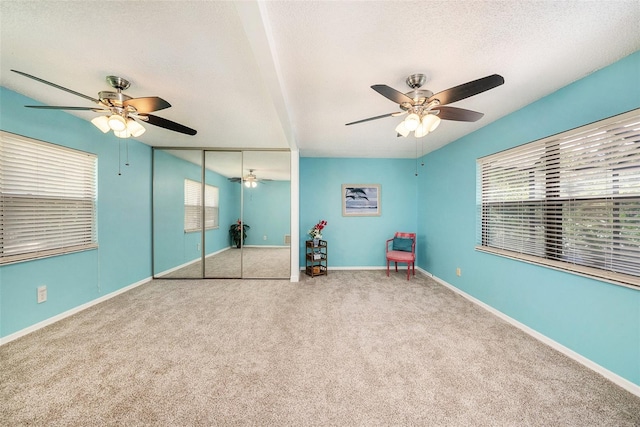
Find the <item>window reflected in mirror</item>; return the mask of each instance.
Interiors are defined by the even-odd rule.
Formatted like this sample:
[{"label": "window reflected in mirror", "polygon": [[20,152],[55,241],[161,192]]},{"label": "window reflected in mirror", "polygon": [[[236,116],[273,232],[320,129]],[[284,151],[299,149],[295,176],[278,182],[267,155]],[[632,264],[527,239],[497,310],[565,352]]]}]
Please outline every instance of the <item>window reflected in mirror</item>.
[{"label": "window reflected in mirror", "polygon": [[290,278],[290,155],[289,151],[237,151],[186,149],[154,149],[153,203],[154,277],[174,278]]}]

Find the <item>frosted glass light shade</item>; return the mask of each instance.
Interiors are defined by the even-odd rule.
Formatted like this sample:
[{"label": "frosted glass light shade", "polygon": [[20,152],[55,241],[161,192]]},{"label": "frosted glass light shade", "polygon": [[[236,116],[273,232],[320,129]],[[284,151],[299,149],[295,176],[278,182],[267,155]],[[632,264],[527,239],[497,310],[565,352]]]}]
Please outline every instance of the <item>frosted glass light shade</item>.
[{"label": "frosted glass light shade", "polygon": [[427,128],[428,132],[431,132],[435,130],[439,125],[441,121],[441,119],[437,116],[433,114],[429,114],[424,117],[422,121],[423,123]]},{"label": "frosted glass light shade", "polygon": [[413,131],[417,128],[420,123],[420,118],[417,114],[413,113],[412,113],[407,116],[408,117],[404,120],[405,126],[409,131]]},{"label": "frosted glass light shade", "polygon": [[424,120],[423,120],[416,129],[414,134],[416,138],[420,138],[426,136],[429,132],[428,126],[426,124]]},{"label": "frosted glass light shade", "polygon": [[124,130],[120,131],[115,131],[114,129],[114,135],[120,138],[128,138],[132,135],[131,134],[128,129],[125,128]]},{"label": "frosted glass light shade", "polygon": [[410,132],[410,130],[406,128],[405,121],[402,121],[396,128],[395,130],[396,132],[404,137],[407,137]]},{"label": "frosted glass light shade", "polygon": [[245,186],[248,188],[253,188],[257,187],[257,182],[252,180],[251,181],[247,180],[245,182]]},{"label": "frosted glass light shade", "polygon": [[123,131],[126,129],[127,125],[125,120],[122,116],[116,114],[112,115],[108,118],[108,124],[110,128],[114,131],[119,131],[117,132]]},{"label": "frosted glass light shade", "polygon": [[99,116],[97,117],[96,117],[91,120],[92,124],[93,124],[104,133],[108,133],[111,129],[108,123],[108,119],[107,116]]},{"label": "frosted glass light shade", "polygon": [[137,137],[143,134],[146,130],[142,125],[132,119],[128,119],[127,124],[127,129],[131,135],[131,136],[136,137]]}]

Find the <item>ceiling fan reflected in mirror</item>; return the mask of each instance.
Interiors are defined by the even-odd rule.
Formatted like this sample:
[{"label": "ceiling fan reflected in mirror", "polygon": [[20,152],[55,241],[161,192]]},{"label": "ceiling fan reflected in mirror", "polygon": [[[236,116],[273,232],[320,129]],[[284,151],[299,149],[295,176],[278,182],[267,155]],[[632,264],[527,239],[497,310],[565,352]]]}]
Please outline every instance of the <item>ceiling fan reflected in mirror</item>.
[{"label": "ceiling fan reflected in mirror", "polygon": [[254,173],[255,169],[249,169],[249,174],[248,174],[241,178],[237,177],[228,178],[229,181],[238,183],[243,182],[247,188],[255,188],[259,182],[271,181],[271,179],[258,179]]},{"label": "ceiling fan reflected in mirror", "polygon": [[91,111],[103,114],[90,121],[104,133],[111,131],[118,137],[122,138],[137,137],[143,134],[146,129],[140,123],[145,123],[188,135],[196,135],[197,131],[181,124],[148,113],[172,107],[170,103],[156,96],[149,97],[133,98],[122,92],[130,87],[130,82],[120,77],[114,76],[107,76],[106,81],[116,91],[100,91],[97,99],[23,72],[15,70],[10,70],[16,73],[83,98],[98,105],[94,107],[50,106],[34,106],[28,105],[24,107],[39,109],[82,110]]},{"label": "ceiling fan reflected in mirror", "polygon": [[429,90],[420,89],[427,79],[425,74],[413,74],[406,78],[406,83],[412,90],[406,93],[402,93],[386,85],[380,84],[371,86],[375,91],[398,104],[401,111],[382,115],[347,123],[346,126],[389,117],[395,117],[407,114],[406,118],[396,127],[397,136],[407,137],[413,131],[416,138],[420,138],[435,130],[439,125],[441,120],[446,120],[472,122],[479,120],[484,114],[478,112],[455,107],[445,106],[447,105],[492,89],[504,83],[504,77],[495,74],[450,88],[435,94]]}]

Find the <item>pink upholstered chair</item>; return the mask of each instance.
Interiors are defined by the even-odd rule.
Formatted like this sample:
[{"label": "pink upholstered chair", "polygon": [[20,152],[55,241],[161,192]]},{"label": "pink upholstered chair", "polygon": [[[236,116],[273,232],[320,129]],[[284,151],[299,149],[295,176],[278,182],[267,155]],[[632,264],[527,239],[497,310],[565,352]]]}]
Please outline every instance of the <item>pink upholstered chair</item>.
[{"label": "pink upholstered chair", "polygon": [[415,277],[415,254],[416,234],[414,233],[396,232],[394,238],[388,239],[386,243],[387,276],[389,276],[389,267],[392,260],[395,264],[395,271],[398,272],[398,262],[405,263],[407,264],[407,280],[409,280],[411,268],[413,270],[413,274]]}]

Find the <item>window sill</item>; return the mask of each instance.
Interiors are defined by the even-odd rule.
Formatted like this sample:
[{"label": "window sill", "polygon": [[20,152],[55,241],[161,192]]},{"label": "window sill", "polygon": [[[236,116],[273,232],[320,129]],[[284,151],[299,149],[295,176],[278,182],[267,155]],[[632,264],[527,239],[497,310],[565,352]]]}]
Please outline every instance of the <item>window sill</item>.
[{"label": "window sill", "polygon": [[640,291],[640,278],[629,275],[601,270],[595,268],[582,266],[573,264],[567,262],[555,261],[529,255],[493,248],[482,246],[476,246],[474,250],[512,259],[546,267],[565,272],[621,286]]}]

